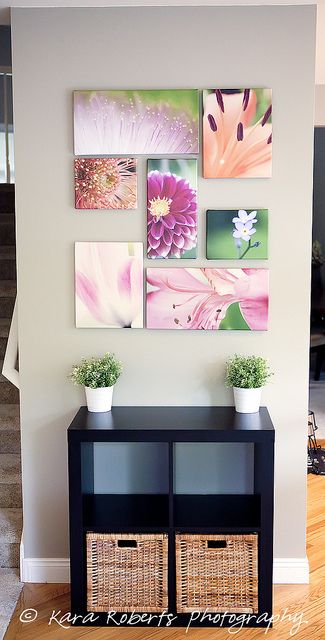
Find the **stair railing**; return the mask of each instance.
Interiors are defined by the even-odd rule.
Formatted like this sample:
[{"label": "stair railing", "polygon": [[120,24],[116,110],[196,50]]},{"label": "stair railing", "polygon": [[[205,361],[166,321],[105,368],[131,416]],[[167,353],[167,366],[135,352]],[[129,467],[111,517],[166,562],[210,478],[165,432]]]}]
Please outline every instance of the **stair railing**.
[{"label": "stair railing", "polygon": [[13,312],[9,333],[3,365],[2,371],[2,375],[8,379],[11,383],[19,389],[20,388],[18,364],[18,312],[17,299],[16,299]]}]

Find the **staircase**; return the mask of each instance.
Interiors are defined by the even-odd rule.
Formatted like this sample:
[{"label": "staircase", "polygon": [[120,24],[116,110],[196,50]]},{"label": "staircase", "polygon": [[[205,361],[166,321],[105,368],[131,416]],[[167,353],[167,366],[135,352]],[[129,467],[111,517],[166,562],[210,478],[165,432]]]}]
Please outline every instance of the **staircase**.
[{"label": "staircase", "polygon": [[21,465],[20,444],[19,392],[17,388],[4,378],[1,373],[16,295],[16,263],[15,240],[15,216],[14,185],[0,185],[0,569],[15,567],[19,567],[19,551],[22,529]]}]

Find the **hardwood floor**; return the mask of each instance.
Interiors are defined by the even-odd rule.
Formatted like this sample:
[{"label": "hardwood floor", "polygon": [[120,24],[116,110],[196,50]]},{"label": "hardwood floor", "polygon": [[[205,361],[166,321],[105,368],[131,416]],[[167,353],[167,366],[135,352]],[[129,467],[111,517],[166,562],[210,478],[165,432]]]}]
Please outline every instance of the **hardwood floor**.
[{"label": "hardwood floor", "polygon": [[[274,587],[275,601],[274,614],[281,617],[286,613],[287,619],[275,622],[274,627],[266,633],[266,629],[242,629],[236,635],[228,634],[227,629],[190,629],[186,636],[185,629],[117,628],[75,628],[63,629],[55,622],[49,623],[52,611],[61,612],[60,616],[69,611],[69,585],[36,584],[25,584],[13,618],[5,636],[5,640],[63,640],[67,638],[74,640],[78,639],[85,640],[181,640],[187,637],[191,640],[216,640],[235,637],[244,640],[266,637],[272,640],[285,640],[296,636],[300,640],[325,640],[325,476],[308,475],[308,504],[307,551],[310,564],[311,576],[310,585],[280,585]],[[29,623],[22,623],[19,618],[23,611],[30,608],[37,610],[37,620]],[[294,635],[290,635],[299,625],[300,615],[308,624],[303,623]]]}]

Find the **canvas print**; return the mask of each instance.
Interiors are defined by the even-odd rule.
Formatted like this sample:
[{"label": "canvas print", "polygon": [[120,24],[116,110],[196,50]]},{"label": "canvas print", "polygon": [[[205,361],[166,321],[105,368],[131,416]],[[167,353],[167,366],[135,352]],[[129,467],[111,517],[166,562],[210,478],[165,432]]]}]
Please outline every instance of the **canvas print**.
[{"label": "canvas print", "polygon": [[92,91],[74,91],[74,147],[76,155],[81,155],[186,154],[198,154],[199,107],[197,90],[106,90]]},{"label": "canvas print", "polygon": [[76,303],[76,327],[81,328],[143,328],[143,244],[138,242],[76,242],[75,247],[75,281]]},{"label": "canvas print", "polygon": [[75,209],[112,209],[116,210],[123,209],[135,209],[137,205],[137,188],[136,159],[132,158],[75,158]]},{"label": "canvas print", "polygon": [[187,259],[196,258],[197,252],[197,160],[193,159],[150,159],[148,163],[147,190],[147,253],[149,258],[158,259],[182,258]]},{"label": "canvas print", "polygon": [[216,260],[221,259],[267,259],[268,255],[268,210],[264,209],[250,210],[241,209],[237,210],[208,210],[206,220],[206,255],[208,259]]},{"label": "canvas print", "polygon": [[204,90],[203,95],[203,172],[204,178],[271,178],[272,166],[272,89],[263,88],[245,89],[226,89]]},{"label": "canvas print", "polygon": [[268,324],[268,269],[221,269],[199,268],[147,268],[147,327],[153,329],[224,330],[266,331]]}]

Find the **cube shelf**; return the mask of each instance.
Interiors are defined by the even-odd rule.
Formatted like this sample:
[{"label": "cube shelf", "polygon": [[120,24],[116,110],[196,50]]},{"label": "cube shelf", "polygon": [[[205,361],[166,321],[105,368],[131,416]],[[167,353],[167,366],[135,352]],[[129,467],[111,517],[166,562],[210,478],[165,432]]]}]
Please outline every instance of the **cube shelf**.
[{"label": "cube shelf", "polygon": [[[231,407],[113,407],[112,412],[99,414],[90,413],[82,406],[68,429],[69,464],[71,598],[71,612],[77,616],[74,624],[86,626],[107,626],[107,612],[96,613],[96,621],[91,620],[87,608],[87,583],[86,540],[90,533],[129,535],[164,534],[168,541],[168,613],[173,614],[173,626],[187,626],[192,613],[177,611],[176,537],[183,534],[239,536],[244,535],[256,537],[258,544],[257,612],[246,626],[266,626],[265,618],[272,615],[273,523],[274,461],[274,428],[266,407],[257,414],[239,414]],[[139,616],[137,626],[158,626],[158,618],[154,616],[148,621],[143,610],[143,617]],[[191,626],[217,626],[219,622],[206,618],[191,620]],[[121,626],[127,622],[121,610],[115,619],[122,620]]]}]

